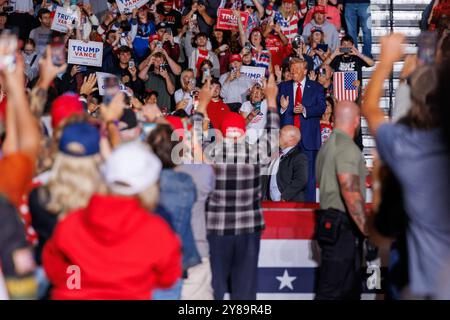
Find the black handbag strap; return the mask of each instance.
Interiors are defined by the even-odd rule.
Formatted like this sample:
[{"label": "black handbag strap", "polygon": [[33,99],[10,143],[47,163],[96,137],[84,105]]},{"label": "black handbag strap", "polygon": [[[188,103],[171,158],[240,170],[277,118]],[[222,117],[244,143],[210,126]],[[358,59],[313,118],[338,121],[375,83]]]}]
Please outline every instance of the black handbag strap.
[{"label": "black handbag strap", "polygon": [[30,67],[33,66],[34,63],[37,57],[37,54],[35,54],[32,59],[30,63]]}]

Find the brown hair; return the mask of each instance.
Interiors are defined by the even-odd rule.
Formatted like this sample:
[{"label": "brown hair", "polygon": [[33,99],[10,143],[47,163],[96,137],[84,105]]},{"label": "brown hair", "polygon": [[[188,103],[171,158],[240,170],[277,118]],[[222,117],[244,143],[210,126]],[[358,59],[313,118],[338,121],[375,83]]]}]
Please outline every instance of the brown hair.
[{"label": "brown hair", "polygon": [[159,124],[156,128],[152,130],[147,139],[147,142],[154,152],[162,162],[163,168],[173,168],[176,166],[172,159],[172,151],[174,147],[178,144],[178,141],[172,141],[173,130],[170,125],[166,124]]}]

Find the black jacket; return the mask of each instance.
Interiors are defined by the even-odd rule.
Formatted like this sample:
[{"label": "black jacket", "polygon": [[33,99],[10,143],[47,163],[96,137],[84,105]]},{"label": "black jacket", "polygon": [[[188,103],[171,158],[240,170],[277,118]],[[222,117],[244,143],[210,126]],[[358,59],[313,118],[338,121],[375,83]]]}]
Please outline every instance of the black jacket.
[{"label": "black jacket", "polygon": [[[300,202],[304,201],[304,195],[308,180],[308,161],[306,155],[302,154],[296,146],[280,159],[279,168],[276,176],[278,187],[281,193],[281,199],[287,201]],[[265,175],[263,183],[263,191],[264,199],[271,200],[270,195],[270,180],[271,176]]]}]

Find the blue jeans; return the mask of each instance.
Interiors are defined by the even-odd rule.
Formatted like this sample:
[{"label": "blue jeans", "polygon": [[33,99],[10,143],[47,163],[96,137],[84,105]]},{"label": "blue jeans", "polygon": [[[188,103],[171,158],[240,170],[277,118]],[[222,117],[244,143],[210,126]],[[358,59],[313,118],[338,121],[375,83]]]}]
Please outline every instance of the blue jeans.
[{"label": "blue jeans", "polygon": [[180,300],[181,298],[181,291],[183,283],[183,279],[179,279],[171,288],[165,289],[155,289],[152,293],[152,299],[155,300]]},{"label": "blue jeans", "polygon": [[352,37],[355,43],[355,47],[358,43],[358,22],[361,27],[363,32],[363,49],[362,53],[366,56],[372,58],[372,38],[371,29],[372,25],[371,20],[371,14],[370,3],[347,3],[345,6],[345,19],[347,27],[348,34]]}]

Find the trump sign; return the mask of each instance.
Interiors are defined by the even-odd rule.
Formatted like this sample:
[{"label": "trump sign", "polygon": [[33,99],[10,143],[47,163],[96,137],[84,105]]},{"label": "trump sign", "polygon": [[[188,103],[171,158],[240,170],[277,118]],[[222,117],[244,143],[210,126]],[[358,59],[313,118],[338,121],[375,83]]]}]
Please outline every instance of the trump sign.
[{"label": "trump sign", "polygon": [[147,0],[116,0],[117,5],[120,12],[123,13],[131,12],[133,9],[142,7],[144,5],[149,1]]},{"label": "trump sign", "polygon": [[[228,30],[232,30],[237,31],[238,29],[238,22],[236,17],[231,9],[220,9],[218,10],[217,19],[217,29]],[[246,12],[240,12],[240,16],[244,30],[246,30],[248,22],[249,16],[250,15]]]},{"label": "trump sign", "polygon": [[78,17],[75,11],[71,11],[70,9],[63,7],[60,6],[56,9],[54,17],[52,21],[51,29],[59,32],[66,33],[68,30],[68,25],[72,23],[73,19],[78,20]]},{"label": "trump sign", "polygon": [[102,66],[103,50],[103,42],[92,42],[94,41],[85,42],[78,40],[70,40],[68,50],[68,63],[72,64],[81,65],[101,67]]}]

